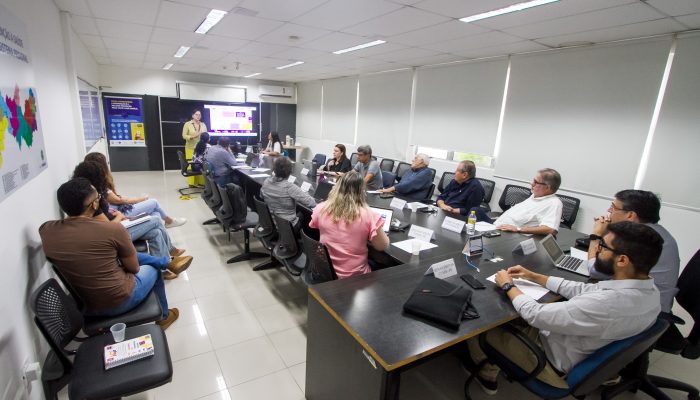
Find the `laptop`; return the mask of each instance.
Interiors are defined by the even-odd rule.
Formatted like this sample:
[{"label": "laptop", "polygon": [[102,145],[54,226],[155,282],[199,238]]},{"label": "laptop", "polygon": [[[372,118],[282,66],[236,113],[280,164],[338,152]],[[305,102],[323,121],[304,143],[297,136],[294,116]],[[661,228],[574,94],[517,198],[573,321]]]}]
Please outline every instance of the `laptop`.
[{"label": "laptop", "polygon": [[327,182],[323,181],[318,183],[316,190],[313,197],[317,201],[315,202],[319,202],[327,200],[329,194],[333,187],[333,185]]},{"label": "laptop", "polygon": [[387,233],[390,231],[392,218],[393,216],[393,210],[389,209],[373,207],[369,207],[372,211],[380,215],[384,220],[383,230]]},{"label": "laptop", "polygon": [[567,270],[587,277],[590,276],[586,261],[580,259],[565,255],[553,236],[550,234],[540,241],[540,242],[547,255],[557,268]]},{"label": "laptop", "polygon": [[245,162],[245,164],[249,165],[250,166],[255,156],[256,155],[251,152],[248,152],[247,155]]}]

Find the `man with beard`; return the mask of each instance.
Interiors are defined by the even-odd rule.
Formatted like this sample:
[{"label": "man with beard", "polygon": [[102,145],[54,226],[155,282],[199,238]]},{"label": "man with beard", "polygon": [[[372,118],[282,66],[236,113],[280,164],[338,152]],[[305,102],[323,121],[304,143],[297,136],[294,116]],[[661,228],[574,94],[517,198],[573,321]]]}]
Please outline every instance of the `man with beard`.
[{"label": "man with beard", "polygon": [[[496,274],[496,283],[512,301],[514,307],[527,325],[514,325],[542,347],[548,361],[543,371],[537,376],[538,380],[556,387],[567,388],[566,375],[575,365],[597,350],[612,342],[627,338],[643,332],[655,322],[660,310],[659,292],[648,272],[657,262],[661,253],[663,240],[655,230],[645,225],[626,221],[608,225],[606,235],[597,241],[595,264],[597,270],[612,275],[612,279],[593,284],[565,280],[559,277],[550,277],[532,272],[519,265],[500,271]],[[487,341],[506,357],[525,370],[532,370],[536,365],[536,359],[527,348],[506,329],[496,328],[485,333]],[[522,278],[536,283],[563,297],[568,301],[543,304],[526,295],[513,285],[513,278]],[[495,394],[497,390],[496,380],[499,370],[496,366],[487,363],[478,371],[471,370],[477,374],[477,380],[486,393]],[[471,359],[464,359],[465,364],[475,365],[486,359],[475,338],[468,341]]]}]

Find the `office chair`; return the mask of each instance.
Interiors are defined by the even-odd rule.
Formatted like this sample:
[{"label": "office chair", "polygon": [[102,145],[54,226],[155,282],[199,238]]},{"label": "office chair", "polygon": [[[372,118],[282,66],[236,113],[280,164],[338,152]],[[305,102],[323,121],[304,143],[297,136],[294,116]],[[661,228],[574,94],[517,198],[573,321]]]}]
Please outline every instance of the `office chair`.
[{"label": "office chair", "polygon": [[273,222],[271,213],[266,203],[255,196],[253,199],[258,216],[258,224],[255,229],[254,236],[262,243],[264,247],[269,253],[269,260],[268,260],[253,267],[253,271],[258,271],[266,269],[275,268],[280,265],[273,255],[273,250],[277,243],[278,239],[278,234],[277,229]]},{"label": "office chair", "polygon": [[303,251],[306,256],[307,265],[302,275],[302,278],[306,285],[311,285],[321,283],[337,279],[328,251],[325,245],[319,242],[318,237],[318,231],[311,232],[312,228],[304,227],[301,232]]},{"label": "office chair", "polygon": [[484,190],[484,198],[480,207],[488,213],[491,209],[489,204],[491,200],[495,187],[495,183],[494,181],[482,178],[476,178],[481,184]]},{"label": "office chair", "polygon": [[[204,178],[204,189],[201,196],[206,205],[213,211],[221,207],[222,202],[220,194],[216,186],[211,169],[211,164],[205,161],[202,166],[202,170]],[[216,224],[221,223],[216,217],[203,222],[202,225]]]},{"label": "office chair", "polygon": [[[186,178],[196,176],[201,176],[203,171],[194,171],[190,169],[192,163],[187,161],[184,154],[181,150],[177,150],[178,160],[179,158],[180,169],[181,175]],[[190,195],[199,193],[203,192],[201,188],[194,188],[187,187],[178,189],[181,195]]]},{"label": "office chair", "polygon": [[507,184],[505,187],[501,196],[499,199],[499,206],[503,212],[492,212],[488,213],[489,217],[495,219],[514,205],[519,203],[525,200],[532,194],[529,188],[517,185]]},{"label": "office chair", "polygon": [[[56,400],[59,391],[68,384],[69,399],[98,399],[117,398],[134,394],[171,382],[173,369],[166,337],[160,326],[152,324],[126,328],[126,340],[147,334],[151,335],[155,351],[155,355],[109,370],[104,370],[104,346],[114,343],[111,335],[102,335],[91,337],[82,342],[76,350],[67,350],[66,346],[72,342],[76,335],[83,327],[83,318],[73,299],[62,290],[56,280],[52,278],[46,281],[33,292],[30,302],[31,308],[35,315],[34,321],[50,348],[42,367],[42,382],[46,399]],[[68,358],[74,355],[73,362]]]},{"label": "office chair", "polygon": [[279,239],[273,250],[274,257],[283,264],[289,273],[294,276],[300,276],[306,264],[306,256],[301,250],[298,243],[298,239],[291,222],[275,214],[272,214],[278,231]]},{"label": "office chair", "polygon": [[383,173],[388,172],[392,172],[394,167],[395,161],[392,159],[384,158],[380,163],[380,169],[381,169]]},{"label": "office chair", "polygon": [[[525,371],[505,357],[489,344],[486,339],[488,332],[479,336],[479,345],[492,363],[497,365],[509,380],[518,382],[531,392],[540,397],[548,399],[558,399],[570,395],[582,400],[589,393],[595,390],[611,377],[620,372],[623,377],[623,382],[603,390],[601,398],[608,399],[629,389],[638,389],[658,399],[657,394],[661,392],[651,383],[646,373],[646,368],[634,370],[625,367],[634,362],[645,360],[648,367],[648,355],[652,346],[668,326],[668,322],[660,317],[652,326],[640,334],[610,343],[590,355],[571,369],[566,377],[569,389],[556,388],[534,378],[546,367],[547,360],[543,350],[523,333],[511,324],[504,325],[502,329],[506,329],[525,345],[537,358],[537,366],[531,371]],[[477,366],[465,383],[464,390],[466,399],[470,399],[469,387],[481,366]]]},{"label": "office chair", "polygon": [[384,188],[388,188],[394,186],[395,180],[395,175],[391,172],[386,171],[382,171],[382,175],[383,185]]},{"label": "office chair", "polygon": [[358,153],[354,152],[353,154],[352,152],[350,159],[351,165],[353,168],[358,161]]},{"label": "office chair", "polygon": [[433,182],[425,193],[424,198],[419,201],[425,204],[434,204],[434,202],[432,198],[433,197],[436,186]]},{"label": "office chair", "polygon": [[322,166],[325,165],[327,157],[326,156],[326,155],[318,153],[313,157],[312,162],[316,162],[318,166]]},{"label": "office chair", "polygon": [[443,173],[439,182],[437,188],[440,193],[444,192],[444,191],[446,187],[454,178],[455,174],[452,172],[443,172]]},{"label": "office chair", "polygon": [[571,229],[576,219],[579,208],[580,203],[580,199],[570,196],[557,194],[557,197],[561,200],[563,205],[563,209],[561,219],[561,224]]},{"label": "office chair", "polygon": [[397,166],[395,176],[396,174],[396,179],[399,183],[403,176],[407,171],[411,169],[411,163],[399,162]]},{"label": "office chair", "polygon": [[217,212],[217,217],[221,222],[225,232],[229,234],[229,241],[231,232],[243,231],[244,239],[244,252],[227,260],[228,264],[256,258],[267,257],[268,254],[250,251],[250,233],[249,229],[257,226],[258,222],[258,218],[257,214],[248,213],[245,196],[240,186],[233,183],[228,183],[225,188],[218,187],[223,201],[221,208]]},{"label": "office chair", "polygon": [[[82,316],[82,328],[85,334],[89,336],[93,336],[108,333],[111,326],[120,322],[124,323],[129,327],[150,323],[160,320],[162,316],[162,309],[155,293],[151,290],[148,296],[136,307],[120,315],[108,317],[106,316]],[[76,309],[82,314],[84,313],[86,308],[85,303],[77,292],[55,264],[52,264],[52,268],[55,274],[71,296],[76,305]]]}]

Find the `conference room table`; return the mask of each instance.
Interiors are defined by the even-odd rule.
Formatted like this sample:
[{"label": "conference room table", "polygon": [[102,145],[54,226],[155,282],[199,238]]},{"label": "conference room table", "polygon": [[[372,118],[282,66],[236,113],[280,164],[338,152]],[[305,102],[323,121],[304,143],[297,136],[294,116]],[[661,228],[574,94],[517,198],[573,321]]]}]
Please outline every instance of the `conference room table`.
[{"label": "conference room table", "polygon": [[[313,285],[308,288],[306,399],[398,399],[401,373],[448,351],[466,340],[517,318],[517,314],[507,296],[491,282],[486,279],[501,269],[520,264],[536,272],[578,281],[586,281],[586,277],[555,268],[539,244],[536,253],[524,255],[518,243],[531,238],[538,243],[542,236],[504,232],[496,238],[483,238],[485,253],[468,258],[476,268],[469,265],[462,251],[469,235],[464,232],[458,233],[440,228],[445,217],[466,219],[438,209],[432,213],[414,212],[407,208],[402,210],[394,209],[394,216],[404,222],[434,230],[434,248],[422,251],[416,257],[392,245],[383,253],[394,261],[395,266],[374,271],[369,274]],[[458,276],[465,274],[475,275],[487,288],[473,291],[472,302],[481,317],[461,322],[458,330],[451,330],[429,321],[405,314],[402,307],[431,265],[449,259],[454,261],[458,274],[445,279],[457,285],[467,286]],[[238,169],[250,195],[257,194],[265,177],[249,177],[262,172]],[[562,228],[556,237],[560,246],[566,249],[575,244],[575,240],[586,235]],[[301,174],[303,166],[297,162],[294,169],[295,183],[310,182],[314,191],[319,178]],[[375,194],[368,194],[368,202],[371,206],[389,208],[391,198],[382,198]],[[407,230],[400,232],[390,232],[389,237],[392,243],[408,239]],[[546,302],[558,300],[558,296],[550,292],[538,301]],[[497,257],[502,260],[494,262],[489,260]]]}]

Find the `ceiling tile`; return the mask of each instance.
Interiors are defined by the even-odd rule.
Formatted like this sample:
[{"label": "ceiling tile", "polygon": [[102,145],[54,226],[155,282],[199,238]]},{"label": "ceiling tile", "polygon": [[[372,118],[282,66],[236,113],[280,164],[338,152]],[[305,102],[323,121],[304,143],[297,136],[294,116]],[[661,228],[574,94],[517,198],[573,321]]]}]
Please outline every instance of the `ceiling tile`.
[{"label": "ceiling tile", "polygon": [[275,54],[274,56],[281,59],[302,60],[310,60],[327,55],[328,52],[316,50],[300,48],[298,47],[289,47],[288,49]]},{"label": "ceiling tile", "polygon": [[170,0],[173,2],[183,4],[187,4],[197,6],[205,7],[209,9],[214,9],[226,11],[230,11],[239,4],[242,0]]},{"label": "ceiling tile", "polygon": [[406,7],[390,13],[359,24],[349,28],[343,29],[344,32],[361,35],[370,36],[379,36],[386,37],[429,26],[438,24],[449,20],[448,18],[417,9]]},{"label": "ceiling tile", "polygon": [[398,4],[407,5],[412,5],[421,1],[422,0],[387,0],[390,2]]},{"label": "ceiling tile", "polygon": [[105,48],[91,47],[87,47],[88,50],[93,56],[98,57],[109,57],[107,50]]},{"label": "ceiling tile", "polygon": [[422,46],[422,47],[447,53],[452,53],[457,54],[458,51],[472,50],[474,49],[522,41],[522,39],[511,35],[495,31],[485,33],[448,41],[430,44]]},{"label": "ceiling tile", "polygon": [[104,57],[96,56],[94,57],[96,62],[101,65],[108,65],[112,63],[111,59],[108,57]]},{"label": "ceiling tile", "polygon": [[[260,37],[256,41],[267,43],[290,46],[298,46],[311,41],[332,32],[322,29],[308,27],[291,23],[287,23],[282,26]],[[288,37],[293,35],[298,37],[300,39],[291,42]]]},{"label": "ceiling tile", "polygon": [[208,49],[229,52],[234,51],[250,42],[247,40],[237,39],[226,37],[207,34],[197,43],[197,47],[207,48]]},{"label": "ceiling tile", "polygon": [[281,46],[264,43],[255,42],[251,42],[237,50],[236,53],[242,54],[246,54],[260,56],[267,56],[282,52],[288,49],[284,46]]},{"label": "ceiling tile", "polygon": [[146,69],[150,69],[161,70],[165,64],[163,63],[155,62],[145,61],[142,67]]},{"label": "ceiling tile", "polygon": [[[265,67],[276,67],[285,65],[290,63],[290,61],[276,58],[262,57],[249,64],[250,65]],[[297,67],[292,67],[295,68]]]},{"label": "ceiling tile", "polygon": [[125,0],[113,1],[115,0],[92,0],[88,3],[94,17],[98,18],[109,19],[148,25],[153,25],[155,21],[159,6],[162,2],[161,1]]},{"label": "ceiling tile", "polygon": [[424,0],[412,5],[413,7],[453,18],[462,18],[468,16],[498,9],[520,2],[516,0],[495,0],[483,1],[447,0]]},{"label": "ceiling tile", "polygon": [[143,41],[147,41],[150,37],[153,28],[149,26],[117,21],[101,19],[96,19],[95,21],[99,31],[102,36],[106,36],[120,38]]},{"label": "ceiling tile", "polygon": [[388,37],[388,41],[414,46],[421,46],[425,44],[433,43],[460,38],[486,32],[488,29],[471,24],[466,24],[460,21],[453,21],[455,20],[401,34]]},{"label": "ceiling tile", "polygon": [[281,21],[289,21],[305,13],[322,4],[328,0],[286,0],[282,1],[276,0],[244,0],[237,6],[258,12],[257,17],[271,19]]},{"label": "ceiling tile", "polygon": [[575,44],[578,42],[589,43],[587,42],[597,43],[633,37],[641,37],[680,31],[685,29],[682,25],[669,18],[662,19],[627,25],[604,29],[558,36],[537,39],[537,42],[545,44],[549,46],[556,47]]},{"label": "ceiling tile", "polygon": [[179,59],[172,56],[172,54],[168,55],[162,54],[156,54],[148,52],[147,52],[144,59],[146,61],[154,62],[169,63],[174,63],[178,61]]},{"label": "ceiling tile", "polygon": [[103,37],[104,43],[107,49],[112,50],[121,50],[139,52],[145,52],[148,46],[147,42],[136,41],[128,39],[117,38],[109,37]]},{"label": "ceiling tile", "polygon": [[209,8],[199,7],[188,5],[179,4],[167,1],[163,1],[160,8],[156,22],[156,26],[166,28],[188,31],[194,31],[203,22],[210,10]]},{"label": "ceiling tile", "polygon": [[177,61],[177,65],[200,66],[206,66],[212,64],[212,60],[206,60],[189,56],[189,52],[185,57],[182,58]]},{"label": "ceiling tile", "polygon": [[249,64],[261,58],[261,57],[253,55],[247,54],[231,53],[218,61],[225,63],[232,63],[239,62],[245,64]]},{"label": "ceiling tile", "polygon": [[693,14],[682,16],[681,16],[674,18],[688,27],[694,29],[700,28],[700,13],[696,13],[698,14]]},{"label": "ceiling tile", "polygon": [[371,58],[391,62],[397,62],[406,60],[433,56],[437,55],[442,53],[437,51],[418,48],[408,48],[397,51],[387,52],[373,55],[368,57]]},{"label": "ceiling tile", "polygon": [[187,52],[186,58],[198,58],[204,60],[215,61],[221,59],[228,54],[227,52],[205,49],[192,48]]},{"label": "ceiling tile", "polygon": [[512,54],[522,53],[540,50],[545,50],[550,48],[532,41],[520,41],[522,42],[510,43],[472,49],[457,50],[455,53],[468,59],[498,56]]},{"label": "ceiling tile", "polygon": [[380,65],[385,65],[390,63],[380,60],[365,58],[354,58],[352,59],[339,59],[337,62],[328,64],[331,66],[345,66],[355,68],[371,66]]},{"label": "ceiling tile", "polygon": [[503,31],[523,38],[534,39],[550,36],[567,34],[598,29],[602,29],[611,27],[663,18],[664,16],[643,3],[636,3],[603,10],[586,13],[512,28],[504,29]]},{"label": "ceiling tile", "polygon": [[90,11],[85,2],[85,0],[54,0],[59,9],[63,11],[66,11],[73,15],[84,16],[91,16]]},{"label": "ceiling tile", "polygon": [[451,54],[440,53],[440,54],[434,56],[403,60],[402,63],[407,65],[419,67],[418,66],[432,65],[462,60],[464,60],[464,57]]},{"label": "ceiling tile", "polygon": [[101,37],[99,36],[94,35],[90,35],[80,34],[82,35],[78,35],[81,41],[88,47],[100,48],[104,48],[104,44]]},{"label": "ceiling tile", "polygon": [[208,32],[211,34],[236,38],[253,40],[283,25],[282,22],[275,21],[229,13],[216,25]]},{"label": "ceiling tile", "polygon": [[166,55],[172,57],[176,52],[179,48],[179,45],[173,44],[162,44],[150,42],[148,46],[147,51],[148,54],[161,55]]},{"label": "ceiling tile", "polygon": [[96,26],[93,18],[77,16],[71,16],[71,24],[74,31],[78,34],[100,35]]},{"label": "ceiling tile", "polygon": [[344,0],[332,0],[295,19],[294,22],[299,24],[323,28],[333,30],[340,30],[399,9],[401,5],[381,0],[356,0],[352,1]]},{"label": "ceiling tile", "polygon": [[202,35],[191,32],[181,31],[163,28],[154,28],[151,38],[151,42],[165,44],[173,44],[178,46],[193,46],[202,39]]},{"label": "ceiling tile", "polygon": [[673,16],[688,15],[686,14],[700,13],[700,2],[696,0],[646,0],[647,4],[669,15]]},{"label": "ceiling tile", "polygon": [[299,47],[309,48],[317,50],[326,51],[330,52],[368,42],[368,38],[366,37],[338,32],[333,32],[314,41],[305,44]]},{"label": "ceiling tile", "polygon": [[389,42],[386,43],[358,50],[348,53],[344,53],[337,56],[341,57],[349,55],[353,57],[366,57],[374,55],[406,49],[407,46]]},{"label": "ceiling tile", "polygon": [[141,68],[143,64],[141,61],[135,60],[131,60],[121,59],[119,60],[113,60],[112,65],[119,66],[117,67],[136,68]]},{"label": "ceiling tile", "polygon": [[107,49],[111,59],[116,62],[119,60],[130,60],[128,61],[136,60],[143,61],[145,53],[140,52],[117,50]]}]

